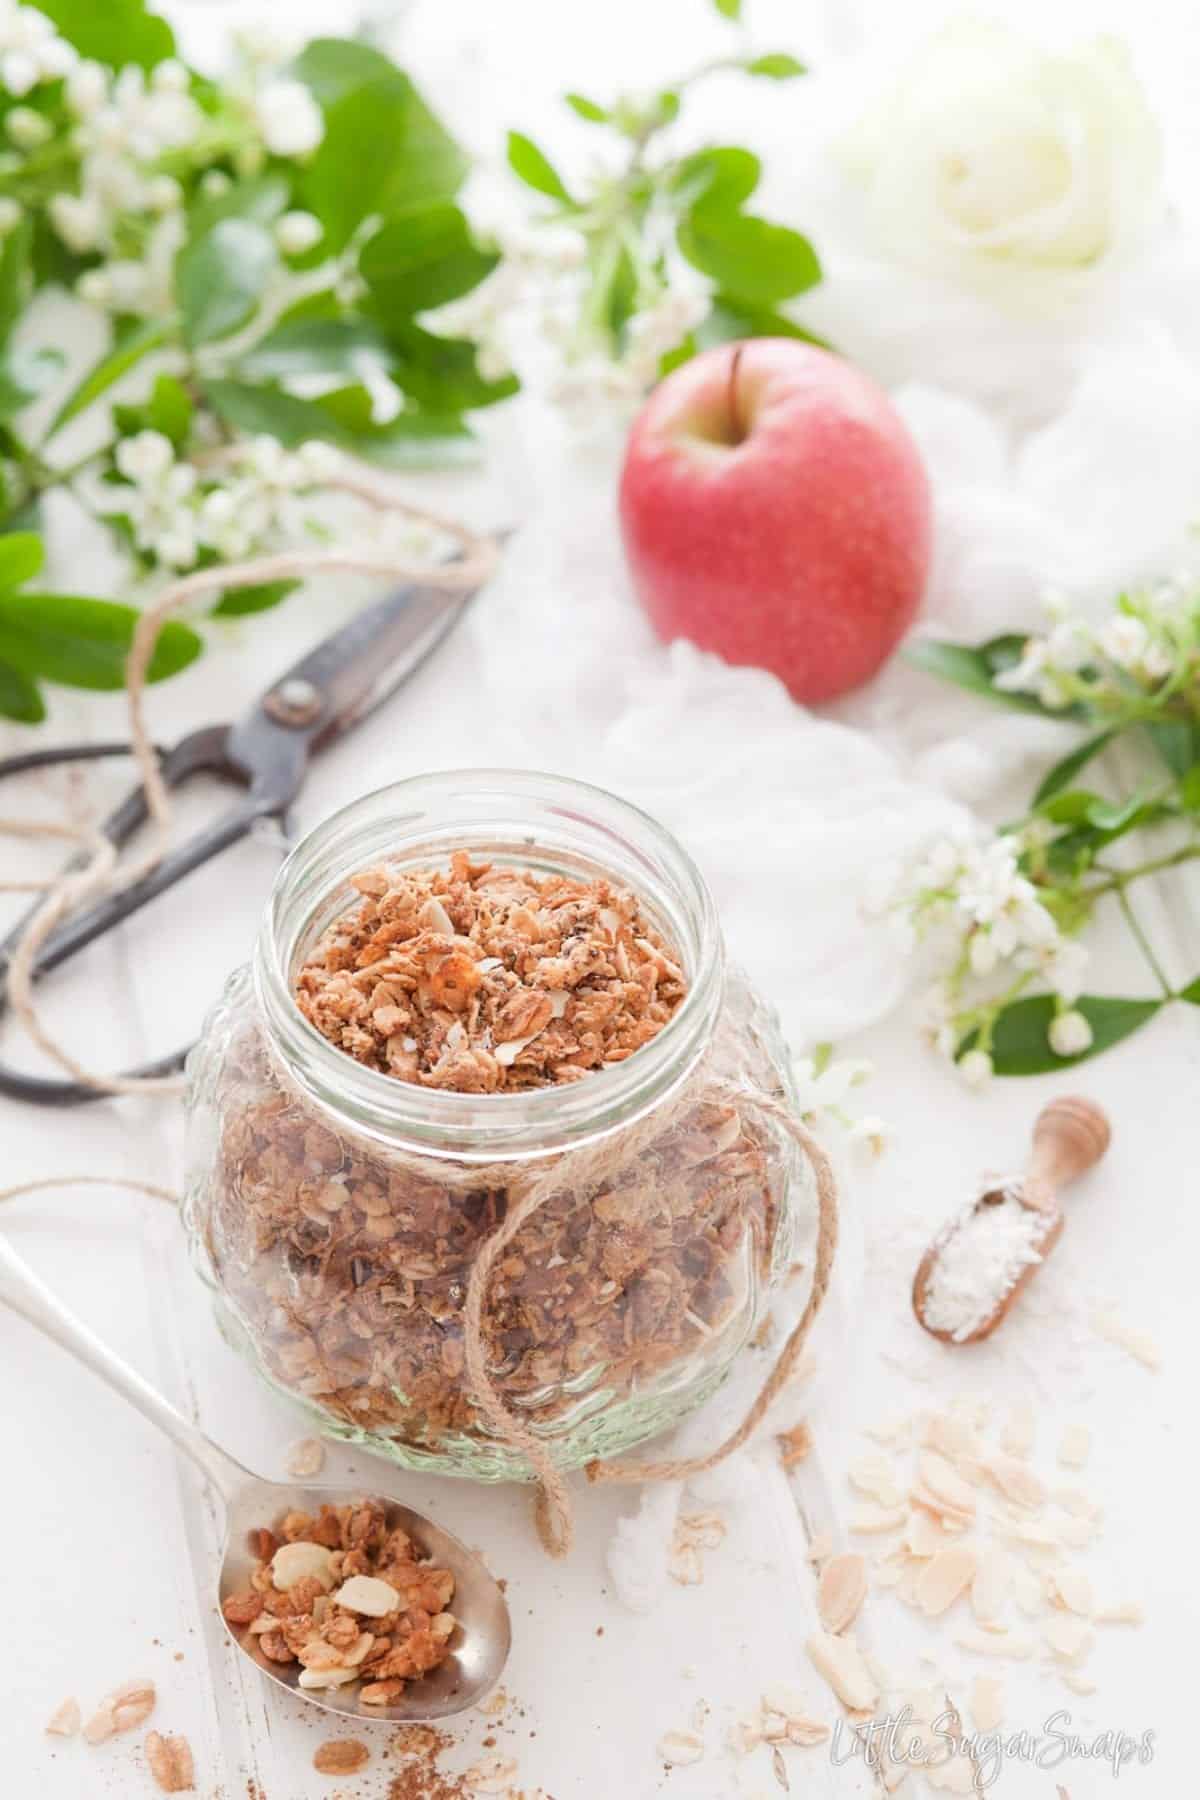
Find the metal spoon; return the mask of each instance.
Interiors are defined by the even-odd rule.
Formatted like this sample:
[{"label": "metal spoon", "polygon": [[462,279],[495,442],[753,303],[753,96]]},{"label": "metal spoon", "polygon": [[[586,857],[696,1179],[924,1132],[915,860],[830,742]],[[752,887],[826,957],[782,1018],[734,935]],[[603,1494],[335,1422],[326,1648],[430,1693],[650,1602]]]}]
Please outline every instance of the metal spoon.
[{"label": "metal spoon", "polygon": [[[346,1486],[300,1487],[255,1477],[163,1399],[161,1395],[66,1310],[0,1238],[0,1303],[24,1317],[115,1390],[190,1457],[225,1504],[226,1534],[218,1585],[218,1601],[247,1586],[256,1560],[249,1544],[251,1531],[274,1525],[288,1511],[316,1512],[322,1503],[343,1504],[368,1497]],[[359,1684],[315,1691],[298,1687],[299,1665],[277,1665],[260,1659],[232,1630],[229,1635],[256,1668],[309,1704],[361,1720],[426,1721],[450,1716],[476,1705],[498,1681],[510,1652],[511,1624],[504,1595],[481,1559],[458,1539],[418,1513],[383,1495],[373,1497],[385,1508],[388,1525],[405,1529],[422,1555],[454,1574],[455,1590],[452,1606],[460,1627],[447,1660],[425,1676],[409,1683],[400,1699],[386,1707],[359,1707],[354,1691]]]}]

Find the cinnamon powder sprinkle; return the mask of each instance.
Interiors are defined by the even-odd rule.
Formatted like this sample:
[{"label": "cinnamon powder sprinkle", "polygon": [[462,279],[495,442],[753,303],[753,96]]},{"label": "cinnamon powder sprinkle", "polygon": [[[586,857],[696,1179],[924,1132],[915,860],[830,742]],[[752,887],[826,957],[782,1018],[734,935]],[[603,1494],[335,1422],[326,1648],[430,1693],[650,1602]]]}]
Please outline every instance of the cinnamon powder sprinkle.
[{"label": "cinnamon powder sprinkle", "polygon": [[459,850],[448,870],[368,868],[351,879],[363,900],[326,930],[296,978],[296,1000],[301,1011],[326,1039],[369,1067],[416,1085],[470,1093],[518,1091],[576,1081],[588,1072],[623,1061],[658,1034],[683,1000],[687,986],[683,972],[633,894],[602,878],[589,881],[472,861]]}]

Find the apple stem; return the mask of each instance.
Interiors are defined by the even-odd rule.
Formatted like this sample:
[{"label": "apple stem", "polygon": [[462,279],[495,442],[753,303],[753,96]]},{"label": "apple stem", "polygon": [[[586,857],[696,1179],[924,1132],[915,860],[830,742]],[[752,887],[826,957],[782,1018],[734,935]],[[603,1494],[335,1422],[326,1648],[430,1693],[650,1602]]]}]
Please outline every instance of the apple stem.
[{"label": "apple stem", "polygon": [[743,354],[744,346],[740,344],[734,348],[730,365],[727,387],[727,406],[731,422],[732,434],[732,443],[738,444],[744,441],[746,433],[739,411],[738,380],[741,359]]}]

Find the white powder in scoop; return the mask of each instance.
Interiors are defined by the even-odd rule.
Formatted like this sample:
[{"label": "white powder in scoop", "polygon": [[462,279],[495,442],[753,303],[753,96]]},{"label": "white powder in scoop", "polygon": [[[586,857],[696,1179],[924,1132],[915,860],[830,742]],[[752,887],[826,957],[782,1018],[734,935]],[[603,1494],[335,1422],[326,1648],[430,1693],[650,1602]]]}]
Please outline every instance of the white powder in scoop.
[{"label": "white powder in scoop", "polygon": [[1045,1216],[1022,1205],[1011,1185],[989,1191],[1004,1194],[996,1204],[973,1203],[944,1231],[925,1293],[922,1311],[925,1324],[962,1342],[989,1318],[1025,1269],[1042,1261],[1040,1245],[1048,1222]]}]

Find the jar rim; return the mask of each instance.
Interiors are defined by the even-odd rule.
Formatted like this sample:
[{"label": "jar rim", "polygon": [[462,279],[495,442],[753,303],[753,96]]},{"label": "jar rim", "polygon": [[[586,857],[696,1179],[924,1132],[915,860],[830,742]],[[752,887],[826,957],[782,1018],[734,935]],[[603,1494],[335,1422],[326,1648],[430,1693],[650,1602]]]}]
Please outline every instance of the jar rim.
[{"label": "jar rim", "polygon": [[[270,1041],[289,1074],[320,1107],[390,1148],[470,1162],[536,1157],[579,1146],[629,1124],[669,1098],[685,1081],[708,1047],[724,990],[724,951],[715,906],[699,867],[671,832],[642,809],[601,787],[568,777],[526,770],[474,768],[418,776],[386,785],[341,808],[300,840],[278,873],[254,951],[254,985]],[[688,992],[657,1035],[623,1061],[568,1084],[483,1095],[424,1087],[364,1066],[324,1037],[295,1004],[291,977],[323,911],[329,919],[355,896],[348,878],[374,861],[443,862],[455,848],[488,850],[499,860],[506,855],[542,869],[590,869],[627,885],[666,928],[688,974]]]}]

